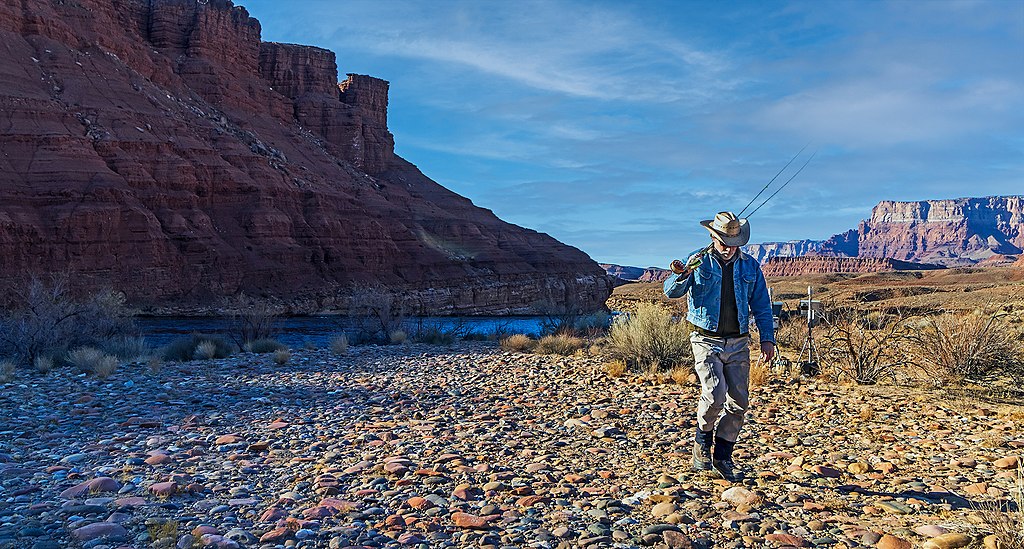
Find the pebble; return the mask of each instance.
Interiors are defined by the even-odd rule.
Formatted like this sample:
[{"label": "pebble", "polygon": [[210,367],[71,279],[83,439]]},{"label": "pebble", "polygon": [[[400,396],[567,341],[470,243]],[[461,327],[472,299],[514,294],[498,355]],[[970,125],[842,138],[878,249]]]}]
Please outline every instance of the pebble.
[{"label": "pebble", "polygon": [[[507,354],[488,342],[447,346],[352,347],[344,358],[319,350],[295,350],[286,366],[247,353],[220,360],[165,365],[157,375],[122,368],[106,381],[50,374],[44,383],[5,386],[0,407],[13,411],[0,419],[0,543],[43,549],[79,544],[94,549],[124,546],[298,549],[365,547],[672,547],[910,547],[914,539],[933,547],[964,547],[965,536],[937,525],[966,523],[978,498],[1009,501],[1022,442],[991,450],[977,445],[977,436],[992,431],[1015,433],[1012,412],[979,414],[957,403],[925,398],[908,408],[906,391],[838,386],[813,381],[757,389],[735,457],[750,473],[736,485],[689,471],[695,386],[645,383],[606,377],[600,358]],[[861,414],[870,398],[872,415]]]}]

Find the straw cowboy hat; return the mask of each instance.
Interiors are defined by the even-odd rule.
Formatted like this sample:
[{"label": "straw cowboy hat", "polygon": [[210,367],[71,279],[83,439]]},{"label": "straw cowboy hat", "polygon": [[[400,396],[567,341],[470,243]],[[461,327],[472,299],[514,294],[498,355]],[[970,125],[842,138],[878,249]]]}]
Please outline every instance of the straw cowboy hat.
[{"label": "straw cowboy hat", "polygon": [[719,212],[713,220],[704,220],[699,223],[709,230],[713,237],[718,239],[727,246],[741,246],[746,245],[749,240],[750,234],[750,228],[747,219],[739,219],[731,212]]}]

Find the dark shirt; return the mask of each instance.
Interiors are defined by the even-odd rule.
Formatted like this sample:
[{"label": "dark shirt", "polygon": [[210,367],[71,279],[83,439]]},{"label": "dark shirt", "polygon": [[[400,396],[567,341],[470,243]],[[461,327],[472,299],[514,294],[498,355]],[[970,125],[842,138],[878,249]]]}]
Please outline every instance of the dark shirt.
[{"label": "dark shirt", "polygon": [[726,261],[716,250],[712,250],[711,255],[721,268],[722,272],[721,295],[719,321],[717,330],[707,335],[723,338],[740,336],[744,332],[739,325],[734,283],[734,265],[740,252],[735,252],[730,260]]}]

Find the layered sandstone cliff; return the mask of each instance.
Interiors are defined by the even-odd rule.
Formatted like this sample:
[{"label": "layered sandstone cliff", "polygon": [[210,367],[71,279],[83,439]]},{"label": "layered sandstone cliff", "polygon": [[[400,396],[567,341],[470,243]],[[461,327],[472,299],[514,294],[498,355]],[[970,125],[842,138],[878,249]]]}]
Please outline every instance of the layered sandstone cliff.
[{"label": "layered sandstone cliff", "polygon": [[1024,247],[1024,196],[969,198],[912,202],[900,202],[884,201],[875,206],[869,219],[861,222],[859,228],[859,255],[865,257],[889,257],[903,260],[957,265],[972,264],[998,254],[1007,255],[1018,255]]},{"label": "layered sandstone cliff", "polygon": [[321,48],[260,42],[260,24],[228,0],[78,0],[74,2],[16,0],[0,4],[0,243],[0,282],[11,284],[28,273],[69,272],[88,287],[107,285],[124,290],[133,303],[156,310],[199,311],[240,292],[282,300],[296,313],[345,307],[352,285],[381,284],[403,293],[412,312],[439,314],[525,312],[538,301],[570,302],[588,310],[602,307],[611,285],[603,270],[586,255],[543,234],[509,224],[432,181],[394,153],[394,140],[387,128],[387,81],[353,74],[339,84],[334,54]]},{"label": "layered sandstone cliff", "polygon": [[609,264],[600,264],[607,274],[615,278],[619,283],[638,282],[660,282],[665,280],[670,274],[670,270],[653,267],[642,268]]},{"label": "layered sandstone cliff", "polygon": [[1005,196],[1001,197],[967,198],[910,202],[882,201],[873,208],[870,218],[861,222],[857,229],[836,235],[825,241],[796,241],[792,243],[762,243],[746,247],[747,251],[760,259],[771,257],[794,257],[810,255],[893,259],[950,266],[977,264],[981,262],[992,264],[1006,263],[1024,250],[1024,196]]},{"label": "layered sandstone cliff", "polygon": [[908,262],[882,258],[866,258],[808,256],[804,257],[772,257],[762,262],[762,270],[766,277],[794,276],[812,274],[849,273],[864,273],[903,270],[920,270],[941,269],[941,266]]}]

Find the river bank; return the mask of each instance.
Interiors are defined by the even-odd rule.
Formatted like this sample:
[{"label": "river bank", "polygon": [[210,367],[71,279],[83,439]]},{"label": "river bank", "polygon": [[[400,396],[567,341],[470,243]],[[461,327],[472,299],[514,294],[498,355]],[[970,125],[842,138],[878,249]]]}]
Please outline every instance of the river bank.
[{"label": "river bank", "polygon": [[512,354],[490,343],[460,343],[452,347],[418,345],[353,347],[346,357],[320,350],[294,350],[288,363],[278,366],[267,355],[239,354],[227,359],[166,364],[154,373],[141,364],[125,366],[105,381],[56,371],[26,383],[5,385],[0,399],[0,467],[0,547],[184,547],[196,542],[224,547],[640,547],[746,547],[768,545],[835,547],[907,547],[948,531],[978,541],[984,533],[973,508],[1012,497],[1016,471],[1009,462],[1021,454],[1024,407],[941,400],[929,394],[887,389],[772,382],[753,391],[748,425],[736,457],[747,469],[747,480],[735,484],[688,472],[696,387],[607,377],[598,358]]}]

